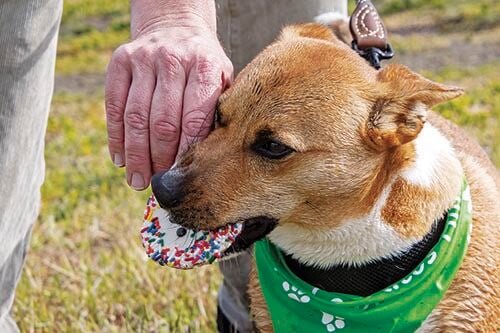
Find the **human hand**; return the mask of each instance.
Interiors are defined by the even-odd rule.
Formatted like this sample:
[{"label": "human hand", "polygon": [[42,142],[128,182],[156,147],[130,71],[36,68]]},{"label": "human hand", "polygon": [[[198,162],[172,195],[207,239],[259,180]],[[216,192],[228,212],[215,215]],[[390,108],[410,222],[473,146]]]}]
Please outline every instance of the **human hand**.
[{"label": "human hand", "polygon": [[207,136],[212,123],[214,107],[219,96],[230,82],[233,73],[232,64],[225,54],[217,38],[214,27],[203,20],[189,18],[183,20],[167,16],[141,28],[130,43],[122,45],[114,52],[106,73],[106,108],[109,148],[114,165],[126,167],[127,182],[133,188],[139,191],[148,187],[152,173],[167,169],[173,164],[177,156],[191,143]]}]

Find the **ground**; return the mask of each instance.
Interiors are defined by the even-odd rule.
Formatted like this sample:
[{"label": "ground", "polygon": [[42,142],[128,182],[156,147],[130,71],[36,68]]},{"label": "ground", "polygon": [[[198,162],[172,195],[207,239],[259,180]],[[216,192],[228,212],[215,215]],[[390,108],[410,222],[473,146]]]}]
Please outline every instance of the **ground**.
[{"label": "ground", "polygon": [[[213,332],[216,294],[221,278],[215,266],[186,272],[167,269],[147,260],[140,245],[139,234],[142,213],[148,193],[136,193],[126,186],[123,170],[117,171],[108,158],[103,107],[103,72],[113,49],[129,38],[128,2],[124,0],[66,0],[56,67],[56,86],[46,140],[47,176],[42,190],[43,206],[34,231],[31,249],[17,293],[13,314],[23,332]],[[437,107],[437,111],[465,128],[480,141],[496,165],[500,167],[500,3],[494,0],[467,1],[423,0],[387,0],[375,2],[385,19],[396,54],[396,62],[403,63],[434,80],[464,87],[467,95]]]}]

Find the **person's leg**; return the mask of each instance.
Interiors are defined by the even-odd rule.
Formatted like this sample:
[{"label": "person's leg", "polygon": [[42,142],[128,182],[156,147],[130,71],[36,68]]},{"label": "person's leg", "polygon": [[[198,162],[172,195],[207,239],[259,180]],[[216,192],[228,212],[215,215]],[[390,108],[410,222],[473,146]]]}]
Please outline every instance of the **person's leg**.
[{"label": "person's leg", "polygon": [[216,0],[217,6],[217,32],[226,52],[233,63],[236,74],[258,54],[263,48],[271,43],[278,35],[282,27],[289,24],[306,23],[312,22],[316,16],[329,12],[337,12],[348,17],[347,0],[254,0],[250,1],[238,0]]},{"label": "person's leg", "polygon": [[[235,70],[235,75],[248,63],[266,46],[272,42],[277,36],[282,27],[288,24],[312,22],[317,15],[328,12],[337,12],[347,16],[347,0],[253,0],[249,1],[239,0],[217,0],[217,25],[219,37],[224,48],[233,63]],[[220,263],[220,268],[224,276],[224,281],[219,293],[219,312],[218,316],[219,330],[223,332],[231,332],[220,327],[228,320],[240,333],[251,331],[252,325],[248,313],[249,302],[246,293],[251,257],[249,253],[244,253],[237,257]]]},{"label": "person's leg", "polygon": [[43,159],[44,139],[48,113],[53,89],[54,69],[57,37],[62,9],[62,0],[1,0],[0,5],[0,332],[5,333],[18,332],[17,327],[9,314],[14,298],[15,288],[19,279],[28,245],[32,226],[38,214],[40,195],[40,189],[44,176],[44,163]]}]

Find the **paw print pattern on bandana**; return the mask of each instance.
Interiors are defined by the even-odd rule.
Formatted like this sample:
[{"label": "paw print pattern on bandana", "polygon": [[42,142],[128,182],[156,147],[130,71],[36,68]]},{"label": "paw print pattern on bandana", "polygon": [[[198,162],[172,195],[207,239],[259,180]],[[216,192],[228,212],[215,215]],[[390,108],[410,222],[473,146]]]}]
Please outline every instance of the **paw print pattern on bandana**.
[{"label": "paw print pattern on bandana", "polygon": [[300,290],[296,287],[292,285],[290,285],[290,283],[286,281],[282,282],[282,287],[285,292],[287,292],[288,297],[300,303],[307,303],[311,300],[309,296],[304,294],[304,292]]},{"label": "paw print pattern on bandana", "polygon": [[325,324],[327,332],[333,332],[337,330],[341,330],[345,328],[345,323],[344,318],[339,317],[328,313],[322,312],[323,313],[321,321],[324,326]]}]

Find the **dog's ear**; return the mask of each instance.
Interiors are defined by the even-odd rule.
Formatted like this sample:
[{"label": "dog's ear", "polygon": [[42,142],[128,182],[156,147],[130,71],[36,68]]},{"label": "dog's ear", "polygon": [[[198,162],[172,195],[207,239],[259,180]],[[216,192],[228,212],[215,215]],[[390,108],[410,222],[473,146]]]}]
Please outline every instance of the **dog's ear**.
[{"label": "dog's ear", "polygon": [[378,150],[385,150],[405,144],[415,139],[423,127],[426,120],[426,113],[428,108],[434,105],[454,98],[463,94],[463,90],[457,87],[449,86],[433,82],[412,71],[403,65],[390,64],[377,73],[377,84],[382,92],[373,105],[366,124],[365,133],[370,144]]}]

